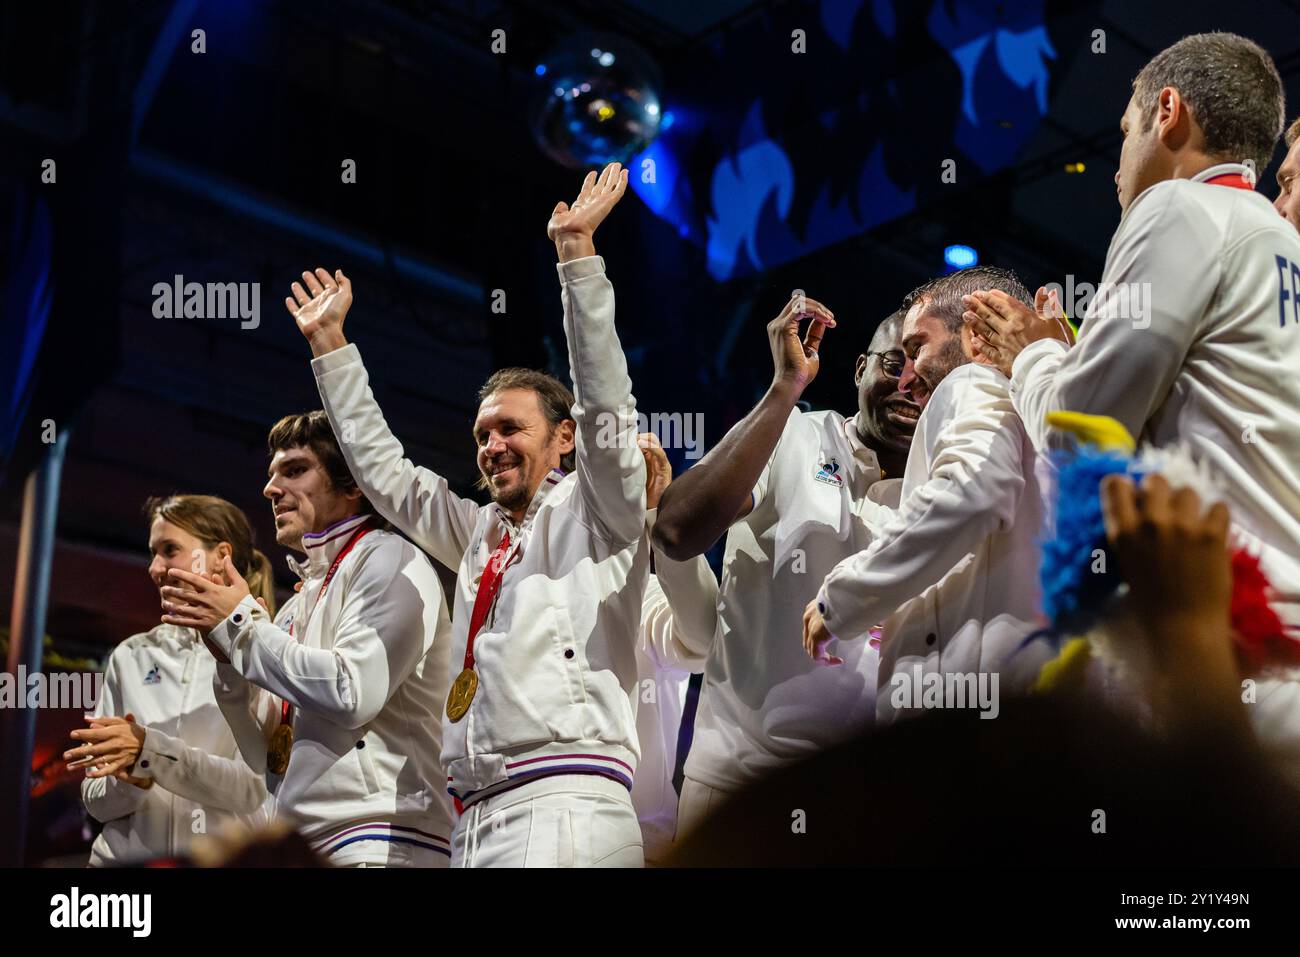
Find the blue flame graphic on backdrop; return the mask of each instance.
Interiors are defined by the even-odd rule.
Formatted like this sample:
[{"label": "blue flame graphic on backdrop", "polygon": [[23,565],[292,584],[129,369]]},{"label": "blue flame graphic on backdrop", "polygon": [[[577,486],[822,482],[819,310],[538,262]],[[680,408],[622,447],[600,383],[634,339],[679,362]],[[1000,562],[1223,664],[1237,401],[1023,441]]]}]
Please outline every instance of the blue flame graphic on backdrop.
[{"label": "blue flame graphic on backdrop", "polygon": [[[707,205],[695,194],[678,157],[686,157],[700,138],[716,134],[715,119],[692,111],[690,104],[672,103],[673,120],[650,147],[633,159],[632,187],[655,214],[675,225],[681,235],[706,248],[710,274],[719,281],[750,274],[856,235],[915,209],[918,200],[916,185],[898,183],[886,168],[883,139],[866,148],[849,188],[834,188],[817,165],[793,162],[787,144],[764,127],[764,95],[760,92],[747,104],[737,133],[711,171]],[[923,20],[928,35],[946,52],[961,78],[960,104],[948,129],[935,132],[985,175],[1006,167],[1033,133],[1046,111],[1050,61],[1056,58],[1044,21],[1042,0],[1023,0],[1019,3],[976,0],[955,4],[934,0]],[[821,27],[844,55],[851,55],[850,42],[868,30],[884,43],[895,40],[901,16],[915,17],[919,11],[904,0],[822,0]],[[797,195],[812,207],[797,230],[788,220]],[[818,117],[830,131],[850,105],[841,103]],[[863,93],[857,101],[896,93],[893,79],[882,90]],[[655,173],[649,182],[634,171],[650,168]]]}]

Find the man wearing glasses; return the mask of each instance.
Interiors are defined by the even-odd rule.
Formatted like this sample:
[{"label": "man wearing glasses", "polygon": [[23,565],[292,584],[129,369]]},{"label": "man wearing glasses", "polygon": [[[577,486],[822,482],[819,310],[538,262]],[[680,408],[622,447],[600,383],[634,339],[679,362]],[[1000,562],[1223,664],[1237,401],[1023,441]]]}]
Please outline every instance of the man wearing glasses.
[{"label": "man wearing glasses", "polygon": [[[900,312],[883,321],[854,368],[859,411],[849,420],[832,410],[802,413],[795,403],[818,372],[820,339],[836,320],[826,307],[797,293],[767,328],[776,370],[771,388],[704,459],[671,483],[661,498],[653,538],[656,547],[680,562],[705,552],[726,533],[716,635],[710,650],[679,807],[678,835],[685,835],[737,790],[872,725],[879,650],[865,641],[846,651],[843,667],[827,668],[807,659],[800,646],[803,612],[834,565],[870,545],[874,527],[892,513],[920,407],[898,390],[904,364]],[[802,341],[798,328],[803,318],[812,319]]]},{"label": "man wearing glasses", "polygon": [[906,299],[901,343],[908,360],[898,385],[922,407],[901,488],[901,503],[887,522],[877,525],[869,548],[844,560],[830,573],[805,612],[804,645],[810,658],[837,664],[827,646],[846,658],[882,620],[877,719],[882,724],[919,707],[979,707],[983,717],[997,717],[999,688],[1021,692],[1035,678],[1047,652],[1045,646],[1020,647],[1041,619],[1037,569],[1044,517],[1041,492],[1041,462],[1011,401],[1009,380],[974,348],[972,330],[963,322],[964,298],[982,284],[1027,305],[1031,295],[1013,272],[981,265],[940,277],[914,290]]}]

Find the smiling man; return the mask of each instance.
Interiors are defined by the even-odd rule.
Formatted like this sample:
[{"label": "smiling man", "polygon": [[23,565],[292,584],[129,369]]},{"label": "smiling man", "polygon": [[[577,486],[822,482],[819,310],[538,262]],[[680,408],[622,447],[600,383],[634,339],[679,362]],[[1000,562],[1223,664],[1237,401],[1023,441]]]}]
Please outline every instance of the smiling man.
[{"label": "smiling man", "polygon": [[[842,669],[822,669],[805,659],[798,646],[802,612],[824,576],[837,562],[870,543],[875,525],[895,502],[900,476],[919,409],[898,387],[904,364],[900,343],[901,313],[883,320],[854,367],[858,414],[848,419],[832,410],[804,413],[794,405],[819,368],[818,354],[824,330],[836,323],[833,314],[821,304],[796,294],[767,328],[774,364],[774,381],[765,396],[700,462],[673,481],[663,494],[655,525],[654,544],[671,558],[684,561],[706,552],[722,534],[726,536],[716,638],[710,647],[680,803],[679,834],[690,831],[730,796],[764,776],[830,746],[873,723],[877,652],[864,644],[850,652]],[[804,341],[798,336],[801,319],[812,317]]]},{"label": "smiling man", "polygon": [[[352,301],[350,282],[340,273],[304,273],[287,305],[312,348],[318,388],[352,472],[377,509],[438,561],[458,571],[452,642],[454,681],[443,712],[444,753],[449,789],[462,806],[453,835],[453,866],[642,866],[642,834],[629,794],[639,754],[632,695],[638,687],[634,654],[649,571],[649,550],[638,547],[644,534],[646,469],[636,436],[635,406],[627,366],[614,325],[614,294],[592,234],[626,192],[627,172],[612,163],[599,175],[589,173],[574,204],[558,203],[546,228],[557,254],[573,393],[547,374],[517,369],[498,371],[483,387],[474,424],[478,471],[493,501],[483,506],[452,493],[445,478],[408,460],[375,401],[359,351],[343,338],[342,325]],[[611,440],[608,422],[620,424]]]},{"label": "smiling man", "polygon": [[[963,325],[963,296],[979,288],[996,288],[1026,303],[1030,294],[1012,272],[980,265],[936,279],[915,290],[906,300],[901,343],[908,359],[898,386],[922,407],[902,483],[900,505],[865,548],[835,565],[804,613],[804,647],[811,658],[839,665],[826,649],[838,638],[837,653],[847,657],[862,646],[872,626],[882,622],[877,718],[885,722],[898,714],[900,700],[917,700],[924,675],[937,674],[944,680],[992,680],[1002,689],[1021,689],[1036,673],[1037,650],[1009,665],[1013,653],[1038,619],[1037,540],[1043,528],[1036,454],[1013,408],[1007,378],[984,360],[976,362],[971,330]],[[897,695],[897,680],[910,681],[909,694]]]},{"label": "smiling man", "polygon": [[278,543],[306,557],[289,563],[303,584],[270,624],[250,595],[243,579],[228,563],[213,580],[172,568],[176,585],[163,589],[167,622],[199,629],[218,662],[213,684],[218,703],[249,766],[266,777],[276,799],[276,813],[291,822],[332,864],[348,866],[447,866],[450,855],[450,807],[444,791],[439,715],[448,684],[450,623],[440,584],[430,561],[406,540],[386,529],[353,480],[323,411],[284,417],[270,430],[268,479],[263,492],[273,508]]}]

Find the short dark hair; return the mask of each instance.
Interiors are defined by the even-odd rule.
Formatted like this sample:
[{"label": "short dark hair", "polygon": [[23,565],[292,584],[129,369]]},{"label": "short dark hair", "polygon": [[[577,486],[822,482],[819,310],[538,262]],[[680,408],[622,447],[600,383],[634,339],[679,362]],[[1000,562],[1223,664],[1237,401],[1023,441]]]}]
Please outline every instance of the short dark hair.
[{"label": "short dark hair", "polygon": [[1012,270],[982,265],[958,270],[931,280],[916,288],[905,297],[901,309],[905,315],[919,300],[927,300],[927,310],[939,314],[950,332],[959,332],[963,324],[962,315],[965,309],[961,298],[980,290],[998,289],[1031,306],[1034,301],[1028,290]]},{"label": "short dark hair", "polygon": [[[333,488],[345,493],[355,490],[358,486],[348,467],[328,417],[323,410],[315,410],[311,412],[287,415],[273,425],[268,435],[267,444],[268,452],[272,457],[278,451],[308,446],[319,460]],[[363,494],[359,504],[361,513],[375,513],[375,508]]]},{"label": "short dark hair", "polygon": [[[497,392],[512,389],[532,391],[537,395],[540,406],[552,432],[563,422],[572,419],[572,408],[575,403],[574,395],[560,380],[549,374],[536,370],[518,367],[509,367],[493,373],[480,389],[478,397],[480,403]],[[576,466],[574,451],[561,456],[561,468],[567,473],[573,472]],[[486,488],[486,483],[480,478],[479,486]]]},{"label": "short dark hair", "polygon": [[1142,68],[1133,82],[1133,96],[1144,117],[1153,115],[1160,90],[1166,87],[1176,88],[1205,136],[1206,151],[1232,162],[1252,161],[1259,175],[1268,166],[1284,123],[1285,98],[1282,82],[1271,56],[1256,43],[1238,35],[1218,31],[1187,36],[1158,54]]},{"label": "short dark hair", "polygon": [[1290,149],[1300,137],[1300,117],[1297,117],[1291,124],[1286,131],[1285,136],[1285,145]]}]

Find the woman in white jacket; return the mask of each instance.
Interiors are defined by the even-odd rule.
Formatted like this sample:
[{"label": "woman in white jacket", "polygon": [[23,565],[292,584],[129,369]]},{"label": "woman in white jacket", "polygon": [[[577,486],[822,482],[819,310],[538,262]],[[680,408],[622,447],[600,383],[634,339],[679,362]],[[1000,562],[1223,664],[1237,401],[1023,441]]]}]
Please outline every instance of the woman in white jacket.
[{"label": "woman in white jacket", "polygon": [[[98,702],[88,728],[72,732],[79,745],[64,753],[69,769],[86,769],[81,795],[89,813],[105,825],[90,852],[89,866],[103,866],[186,854],[192,839],[237,816],[254,824],[263,818],[268,796],[262,776],[253,772],[239,755],[232,733],[219,711],[213,692],[214,661],[196,630],[161,624],[122,642],[110,656]],[[206,574],[231,562],[244,577],[272,612],[274,603],[271,569],[266,557],[252,547],[250,526],[243,512],[223,499],[198,494],[149,499],[144,508],[149,521],[150,576],[160,589],[172,567]]]}]

